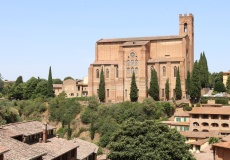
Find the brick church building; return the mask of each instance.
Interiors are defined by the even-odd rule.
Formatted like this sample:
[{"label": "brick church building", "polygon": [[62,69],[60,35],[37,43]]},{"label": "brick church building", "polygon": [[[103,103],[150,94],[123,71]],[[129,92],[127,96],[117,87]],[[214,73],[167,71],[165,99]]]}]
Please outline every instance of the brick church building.
[{"label": "brick church building", "polygon": [[170,89],[170,98],[175,96],[176,74],[177,70],[179,67],[182,90],[182,97],[186,97],[185,82],[187,71],[192,71],[194,60],[194,18],[192,14],[179,15],[179,35],[146,37],[126,38],[101,39],[96,42],[95,57],[94,63],[90,64],[88,71],[88,96],[97,95],[98,90],[101,70],[103,69],[105,76],[105,92],[106,102],[120,102],[130,100],[130,95],[131,77],[133,72],[135,73],[137,86],[139,90],[139,96],[138,101],[143,101],[148,95],[148,89],[150,84],[151,70],[154,68],[157,72],[159,87],[159,99],[165,99],[165,87],[166,79],[169,79]]}]

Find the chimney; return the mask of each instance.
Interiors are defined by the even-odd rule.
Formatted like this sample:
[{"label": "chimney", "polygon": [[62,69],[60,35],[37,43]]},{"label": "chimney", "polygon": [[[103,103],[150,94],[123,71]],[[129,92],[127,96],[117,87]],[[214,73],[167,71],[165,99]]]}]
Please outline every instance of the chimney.
[{"label": "chimney", "polygon": [[47,123],[44,123],[43,126],[43,142],[46,143],[47,141]]}]

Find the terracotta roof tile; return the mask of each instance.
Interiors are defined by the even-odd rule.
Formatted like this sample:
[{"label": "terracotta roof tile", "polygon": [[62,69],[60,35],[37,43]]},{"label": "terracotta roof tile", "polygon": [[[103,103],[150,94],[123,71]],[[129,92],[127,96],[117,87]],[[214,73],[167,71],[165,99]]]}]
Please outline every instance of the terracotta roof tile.
[{"label": "terracotta roof tile", "polygon": [[211,146],[224,148],[230,149],[230,142],[218,142],[220,143],[216,143]]},{"label": "terracotta roof tile", "polygon": [[102,43],[109,42],[120,42],[135,41],[147,41],[156,40],[160,40],[175,39],[180,39],[185,37],[186,35],[186,34],[184,35],[179,35],[165,36],[161,36],[145,37],[140,37],[126,38],[122,38],[106,39],[101,39],[97,41],[97,43],[104,42]]},{"label": "terracotta roof tile", "polygon": [[168,121],[163,121],[160,123],[167,124],[178,126],[189,126],[189,122],[182,122]]},{"label": "terracotta roof tile", "polygon": [[2,146],[0,146],[0,155],[10,150],[8,150],[8,149]]},{"label": "terracotta roof tile", "polygon": [[92,65],[98,65],[105,64],[103,65],[108,64],[118,64],[118,61],[97,61],[91,64]]},{"label": "terracotta roof tile", "polygon": [[120,46],[140,46],[145,45],[150,42],[148,41],[135,41],[131,42],[126,42]]},{"label": "terracotta roof tile", "polygon": [[221,139],[226,142],[230,142],[230,135],[226,136]]},{"label": "terracotta roof tile", "polygon": [[93,153],[97,153],[97,152],[99,148],[98,146],[92,143],[82,140],[78,138],[74,139],[76,140],[72,140],[74,141],[79,145],[77,157],[77,159],[81,160],[87,157]]},{"label": "terracotta roof tile", "polygon": [[187,144],[199,145],[203,145],[205,143],[209,141],[208,137],[207,139],[198,140],[196,141],[190,142]]},{"label": "terracotta roof tile", "polygon": [[174,113],[174,117],[177,116],[185,117],[189,117],[189,115],[188,111],[178,110]]},{"label": "terracotta roof tile", "polygon": [[230,115],[230,107],[228,106],[224,106],[222,107],[195,107],[192,109],[193,110],[188,113],[191,114],[216,114],[220,115],[218,114],[226,115]]},{"label": "terracotta roof tile", "polygon": [[62,84],[53,84],[53,88],[62,88]]},{"label": "terracotta roof tile", "polygon": [[202,138],[215,137],[219,137],[220,136],[218,131],[203,132],[199,132],[189,131],[181,131],[183,132],[179,132],[184,136],[187,137],[198,138]]}]

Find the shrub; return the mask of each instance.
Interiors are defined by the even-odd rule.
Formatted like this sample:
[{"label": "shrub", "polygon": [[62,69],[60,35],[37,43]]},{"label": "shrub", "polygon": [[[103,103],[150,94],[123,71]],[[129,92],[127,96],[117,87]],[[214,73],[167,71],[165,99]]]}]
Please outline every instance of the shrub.
[{"label": "shrub", "polygon": [[184,110],[187,111],[191,111],[192,109],[193,108],[187,105],[185,107],[184,105]]},{"label": "shrub", "polygon": [[218,98],[220,99],[216,99],[215,102],[215,104],[219,104],[228,105],[228,99]]},{"label": "shrub", "polygon": [[203,104],[207,104],[208,102],[208,98],[202,97],[201,96],[200,103]]}]

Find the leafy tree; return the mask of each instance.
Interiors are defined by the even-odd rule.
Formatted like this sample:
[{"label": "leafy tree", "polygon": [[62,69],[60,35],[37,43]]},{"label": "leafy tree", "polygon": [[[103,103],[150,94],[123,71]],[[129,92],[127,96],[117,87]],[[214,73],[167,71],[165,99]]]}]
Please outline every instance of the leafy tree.
[{"label": "leafy tree", "polygon": [[186,91],[189,96],[190,94],[190,82],[191,84],[190,80],[191,82],[190,72],[188,70],[187,74],[186,85]]},{"label": "leafy tree", "polygon": [[204,52],[203,53],[203,61],[205,73],[204,78],[205,76],[205,87],[208,87],[209,85],[209,72],[207,60]]},{"label": "leafy tree", "polygon": [[158,82],[157,73],[154,68],[153,70],[152,68],[151,73],[150,88],[149,87],[148,93],[154,100],[158,101],[159,99],[159,87]]},{"label": "leafy tree", "polygon": [[53,85],[52,76],[51,66],[50,65],[48,78],[47,91],[47,97],[54,97]]},{"label": "leafy tree", "polygon": [[66,78],[65,76],[64,81],[68,79],[70,79],[74,80],[75,79],[70,76],[67,77]]},{"label": "leafy tree", "polygon": [[37,86],[38,82],[38,79],[34,77],[31,77],[25,84],[24,95],[23,93],[23,98],[26,99],[34,98],[35,94],[35,90]]},{"label": "leafy tree", "polygon": [[53,79],[52,82],[53,80],[53,84],[62,84],[62,80],[57,78],[58,79]]},{"label": "leafy tree", "polygon": [[177,69],[176,81],[175,92],[177,101],[178,100],[180,100],[182,96],[181,83],[180,78],[180,74],[179,69]]},{"label": "leafy tree", "polygon": [[150,116],[154,115],[156,110],[156,104],[154,100],[151,98],[149,97],[145,99],[144,100],[142,104],[143,104],[143,109],[146,114]]},{"label": "leafy tree", "polygon": [[16,79],[16,83],[15,81],[14,85],[17,86],[22,83],[23,83],[23,79],[22,76],[20,76]]},{"label": "leafy tree", "polygon": [[212,144],[220,142],[220,139],[216,137],[210,137],[208,142],[210,143],[208,144]]},{"label": "leafy tree", "polygon": [[227,79],[226,85],[226,89],[229,94],[230,92],[230,74]]},{"label": "leafy tree", "polygon": [[225,92],[226,90],[224,85],[222,81],[220,80],[219,80],[215,83],[214,87],[214,91],[221,92]]},{"label": "leafy tree", "polygon": [[99,105],[98,100],[96,96],[92,96],[92,98],[91,96],[88,102],[88,107],[92,109],[96,110],[98,106]]},{"label": "leafy tree", "polygon": [[45,80],[41,80],[37,85],[36,89],[35,90],[35,94],[38,96],[36,97],[42,96],[46,97],[48,92],[48,82]]},{"label": "leafy tree", "polygon": [[200,79],[199,74],[199,68],[198,63],[199,62],[195,61],[194,66],[192,73],[190,85],[190,94],[191,100],[192,102],[196,102],[199,101],[201,94],[200,80],[199,77]]},{"label": "leafy tree", "polygon": [[169,79],[167,79],[165,85],[165,90],[166,100],[169,100],[169,91],[170,93],[169,86]]},{"label": "leafy tree", "polygon": [[206,57],[204,52],[200,54],[199,66],[199,70],[200,78],[201,88],[204,88],[208,86],[209,82],[209,74],[207,62]]},{"label": "leafy tree", "polygon": [[111,160],[143,160],[147,159],[158,160],[196,160],[189,151],[189,146],[185,142],[185,138],[178,132],[174,129],[171,129],[165,125],[161,124],[158,124],[153,121],[149,121],[139,122],[135,121],[135,119],[130,119],[124,123],[121,127],[121,129],[117,131],[111,139],[109,146],[110,152],[108,156]]},{"label": "leafy tree", "polygon": [[98,94],[100,102],[104,102],[105,100],[105,87],[104,74],[103,69],[101,69],[100,78],[99,87]]},{"label": "leafy tree", "polygon": [[131,84],[130,91],[130,98],[131,102],[136,102],[138,99],[138,89],[136,83],[135,73],[133,71],[132,76]]},{"label": "leafy tree", "polygon": [[20,83],[19,85],[14,88],[14,91],[12,97],[13,97],[18,100],[22,100],[23,98],[24,91],[25,87],[25,84],[24,83]]}]

